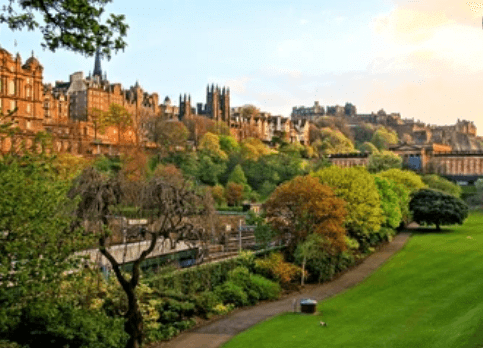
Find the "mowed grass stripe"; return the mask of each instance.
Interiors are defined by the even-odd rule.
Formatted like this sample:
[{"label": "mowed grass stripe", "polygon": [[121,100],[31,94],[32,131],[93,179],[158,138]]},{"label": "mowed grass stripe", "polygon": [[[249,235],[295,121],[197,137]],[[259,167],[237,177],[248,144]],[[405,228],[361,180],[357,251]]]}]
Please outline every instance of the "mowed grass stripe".
[{"label": "mowed grass stripe", "polygon": [[[278,316],[240,334],[226,344],[224,348],[289,347],[351,347],[386,347],[397,348],[418,347],[447,348],[466,347],[470,348],[483,347],[483,213],[473,211],[464,225],[445,229],[440,233],[414,234],[404,249],[362,283],[356,287],[318,304],[322,316],[311,316],[289,313]],[[328,327],[320,327],[319,321],[327,321]]]}]

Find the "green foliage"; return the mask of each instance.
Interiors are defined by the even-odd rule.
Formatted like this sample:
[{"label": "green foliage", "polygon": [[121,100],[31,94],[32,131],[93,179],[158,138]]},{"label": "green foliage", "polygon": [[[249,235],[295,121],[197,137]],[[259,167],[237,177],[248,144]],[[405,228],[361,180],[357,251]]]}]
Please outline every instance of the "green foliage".
[{"label": "green foliage", "polygon": [[223,301],[212,291],[205,291],[195,296],[196,313],[201,316],[205,318],[209,318],[210,314],[214,312],[214,308]]},{"label": "green foliage", "polygon": [[79,260],[71,256],[73,252],[89,246],[93,243],[93,239],[82,234],[80,230],[71,230],[72,217],[76,202],[67,198],[66,193],[69,188],[69,182],[58,180],[52,164],[52,157],[16,157],[6,156],[0,163],[0,185],[2,192],[0,199],[0,309],[28,304],[33,298],[55,296],[63,273],[76,267]]},{"label": "green foliage", "polygon": [[400,170],[402,166],[402,158],[398,155],[390,151],[382,151],[380,152],[374,152],[369,156],[368,161],[367,168],[370,173],[375,173],[395,168]]},{"label": "green foliage", "polygon": [[252,289],[257,293],[260,300],[274,300],[279,298],[282,290],[279,284],[268,279],[260,275],[254,274],[250,274],[250,280]]},{"label": "green foliage", "polygon": [[395,183],[394,189],[399,197],[400,207],[404,223],[409,223],[410,215],[409,206],[410,194],[415,191],[426,187],[426,185],[422,180],[420,176],[415,173],[411,171],[404,170],[398,169],[389,169],[391,170],[384,171],[377,174],[378,177],[385,178],[391,180]]},{"label": "green foliage", "polygon": [[240,146],[236,140],[236,139],[231,136],[227,135],[219,135],[219,144],[222,151],[229,155],[233,153],[238,153],[240,150]]},{"label": "green foliage", "polygon": [[402,215],[401,208],[402,204],[400,196],[398,194],[398,189],[393,181],[389,179],[376,176],[374,176],[375,183],[380,196],[381,202],[381,208],[383,212],[384,220],[382,225],[393,228],[397,228],[400,224],[402,220]]},{"label": "green foliage", "polygon": [[94,162],[94,166],[98,171],[103,172],[109,174],[113,174],[117,173],[121,170],[122,166],[122,162],[120,158],[118,157],[111,157],[101,156]]},{"label": "green foliage", "polygon": [[167,289],[180,293],[190,295],[207,291],[212,291],[214,287],[218,286],[227,280],[228,272],[240,265],[240,260],[236,258],[229,259],[214,263],[204,264],[197,267],[190,268],[179,270],[179,271],[154,277],[148,280],[148,284],[153,288],[159,291],[163,291]]},{"label": "green foliage", "polygon": [[319,153],[324,154],[349,153],[355,152],[354,144],[343,133],[339,131],[328,128],[322,128],[320,131],[320,139],[316,140],[312,145]]},{"label": "green foliage", "polygon": [[394,145],[398,143],[398,137],[396,132],[395,131],[391,131],[387,129],[384,127],[379,127],[375,132],[372,137],[371,141],[379,150],[383,150],[388,149],[390,145]]},{"label": "green foliage", "polygon": [[351,132],[353,136],[354,140],[357,144],[361,144],[363,143],[370,142],[373,137],[375,131],[375,127],[371,124],[367,123],[363,123],[362,125],[356,125],[355,127],[351,128]]},{"label": "green foliage", "polygon": [[222,300],[225,305],[230,303],[235,305],[238,307],[245,306],[250,303],[247,295],[244,291],[242,287],[238,285],[231,281],[226,281],[226,282],[218,286],[214,289],[215,294]]},{"label": "green foliage", "polygon": [[265,221],[265,217],[263,213],[258,215],[253,213],[249,213],[247,220],[247,224],[256,226],[254,232],[256,243],[263,248],[267,248],[274,239],[277,234],[277,232]]},{"label": "green foliage", "polygon": [[462,192],[461,187],[446,179],[435,174],[426,175],[422,176],[423,181],[430,189],[439,190],[446,193],[454,196],[460,198]]},{"label": "green foliage", "polygon": [[441,225],[463,224],[468,215],[468,206],[460,199],[448,194],[438,191],[427,189],[422,189],[413,194],[409,206],[413,216],[414,221],[421,224],[436,225],[436,229],[439,230]]},{"label": "green foliage", "polygon": [[378,148],[375,145],[370,142],[366,141],[360,147],[359,145],[359,150],[362,152],[367,152],[373,154],[379,152]]},{"label": "green foliage", "polygon": [[346,206],[347,214],[345,225],[348,230],[349,236],[356,239],[360,243],[363,248],[367,247],[367,243],[371,233],[377,232],[384,220],[383,213],[381,208],[380,197],[374,179],[365,168],[360,167],[344,168],[333,166],[319,171],[312,174],[323,183],[333,188],[335,195],[347,202]]},{"label": "green foliage", "polygon": [[197,167],[195,173],[196,177],[203,183],[212,186],[219,182],[219,177],[225,172],[226,168],[226,163],[222,158],[218,157],[211,157],[206,154],[200,153],[198,156],[198,160]]},{"label": "green foliage", "polygon": [[227,154],[221,149],[220,144],[219,137],[215,134],[208,132],[202,136],[200,143],[199,148],[201,152],[216,160],[227,160],[228,158]]},{"label": "green foliage", "polygon": [[101,21],[101,17],[104,13],[106,4],[112,0],[97,1],[83,0],[68,2],[57,0],[37,2],[10,1],[4,6],[0,15],[0,23],[6,23],[11,30],[20,30],[25,28],[29,30],[40,30],[43,36],[42,47],[54,52],[59,48],[64,48],[72,51],[91,56],[98,48],[110,59],[112,50],[116,52],[124,50],[127,44],[124,40],[129,27],[125,22],[125,15],[110,14],[106,21]]},{"label": "green foliage", "polygon": [[228,182],[232,182],[243,185],[245,187],[247,184],[247,180],[244,173],[242,168],[240,164],[237,164],[231,173],[228,178]]},{"label": "green foliage", "polygon": [[127,335],[123,329],[124,320],[120,318],[115,319],[107,316],[101,312],[95,311],[89,311],[76,308],[69,304],[58,304],[51,302],[39,301],[30,304],[22,310],[20,321],[19,325],[10,333],[10,339],[22,345],[27,345],[32,348],[55,347],[90,348],[116,348],[124,346],[127,340]]}]

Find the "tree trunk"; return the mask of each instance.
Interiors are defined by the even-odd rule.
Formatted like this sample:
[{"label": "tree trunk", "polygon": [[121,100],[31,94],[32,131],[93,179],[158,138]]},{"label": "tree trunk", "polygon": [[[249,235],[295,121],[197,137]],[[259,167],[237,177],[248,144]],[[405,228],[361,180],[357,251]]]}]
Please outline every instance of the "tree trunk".
[{"label": "tree trunk", "polygon": [[441,228],[439,223],[436,223],[436,231],[441,231]]},{"label": "tree trunk", "polygon": [[125,316],[126,320],[125,325],[125,330],[130,336],[125,348],[138,348],[142,346],[143,338],[143,320],[135,293],[134,288],[130,287],[130,291],[126,292],[128,297],[128,310]]},{"label": "tree trunk", "polygon": [[304,257],[302,265],[302,273],[301,282],[301,286],[304,286],[305,271],[306,257]]}]

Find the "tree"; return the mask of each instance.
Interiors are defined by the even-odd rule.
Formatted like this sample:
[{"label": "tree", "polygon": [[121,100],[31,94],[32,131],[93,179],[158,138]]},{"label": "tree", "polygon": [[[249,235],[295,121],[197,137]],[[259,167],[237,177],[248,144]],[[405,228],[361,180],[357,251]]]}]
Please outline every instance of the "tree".
[{"label": "tree", "polygon": [[192,115],[187,117],[182,120],[183,124],[186,126],[189,132],[189,139],[193,141],[196,147],[200,141],[200,140],[210,129],[214,129],[215,125],[214,121],[208,118],[203,116]]},{"label": "tree", "polygon": [[393,145],[398,143],[398,137],[396,132],[392,131],[389,130],[384,127],[379,127],[375,132],[372,137],[371,141],[379,150],[383,150],[388,149],[389,145]]},{"label": "tree", "polygon": [[305,271],[306,267],[307,260],[315,257],[319,254],[323,240],[321,236],[317,234],[310,234],[304,242],[298,244],[295,252],[296,258],[301,259],[302,267],[301,286],[304,286],[304,284],[306,273]]},{"label": "tree", "polygon": [[413,215],[414,221],[420,224],[435,225],[437,231],[441,231],[441,225],[463,224],[468,215],[468,206],[460,199],[446,193],[429,189],[423,189],[414,193],[409,204],[409,208]]},{"label": "tree", "polygon": [[347,153],[356,152],[353,144],[344,134],[337,130],[333,130],[329,128],[322,128],[320,131],[320,138],[311,145],[320,153],[325,154]]},{"label": "tree", "polygon": [[369,172],[374,173],[391,169],[395,168],[400,170],[402,167],[402,158],[398,155],[390,151],[383,151],[379,152],[373,153],[369,156],[368,161],[367,168]]},{"label": "tree", "polygon": [[52,0],[27,1],[19,0],[9,0],[7,5],[3,6],[0,16],[0,23],[6,23],[11,30],[21,30],[25,28],[32,31],[39,29],[43,35],[42,47],[54,52],[59,48],[63,48],[89,56],[93,55],[98,48],[110,59],[111,51],[123,50],[128,44],[124,41],[129,27],[124,21],[126,16],[111,14],[105,22],[100,20],[104,12],[104,7],[112,0],[78,0],[74,1]]},{"label": "tree", "polygon": [[409,209],[409,202],[411,193],[422,188],[427,187],[419,175],[411,171],[404,170],[398,169],[391,169],[384,171],[377,174],[378,177],[385,178],[391,180],[396,184],[394,188],[399,197],[400,207],[404,223],[408,223],[410,218]]},{"label": "tree", "polygon": [[243,185],[243,186],[247,186],[247,180],[244,173],[242,168],[240,164],[237,164],[231,173],[228,179],[228,182],[232,182]]},{"label": "tree", "polygon": [[87,116],[87,119],[92,122],[92,123],[94,127],[94,140],[98,140],[97,137],[99,131],[103,132],[106,125],[102,123],[104,119],[102,110],[95,108],[91,108]]},{"label": "tree", "polygon": [[72,228],[72,217],[75,210],[75,201],[67,198],[68,182],[59,179],[52,162],[52,157],[40,156],[24,156],[6,155],[0,159],[0,184],[2,191],[0,200],[0,328],[5,324],[4,320],[8,320],[8,315],[4,312],[13,308],[19,309],[37,299],[43,299],[56,296],[64,272],[72,270],[76,265],[76,258],[72,257],[73,252],[83,249],[92,243],[93,239],[81,233],[80,229]]},{"label": "tree", "polygon": [[243,185],[232,182],[229,182],[226,187],[225,192],[225,197],[227,202],[229,206],[238,206],[243,198],[243,195],[244,189]]},{"label": "tree", "polygon": [[[173,249],[180,240],[188,241],[193,240],[200,241],[203,233],[201,219],[210,219],[213,211],[212,200],[193,191],[171,185],[156,177],[152,178],[149,182],[141,181],[126,181],[120,176],[109,177],[102,175],[92,168],[87,168],[75,182],[69,193],[70,197],[79,197],[79,201],[76,211],[76,215],[86,230],[95,234],[98,238],[100,251],[110,263],[116,277],[128,299],[128,309],[125,315],[125,331],[131,336],[127,344],[127,348],[133,348],[141,346],[143,339],[143,320],[137,299],[136,290],[141,272],[140,265],[154,249],[159,241],[168,240]],[[143,229],[136,228],[131,234],[136,233],[136,238],[146,238],[148,243],[133,263],[130,277],[123,273],[119,263],[109,251],[109,217],[115,213],[122,214],[124,206],[137,212],[138,218],[147,219],[147,226]]]},{"label": "tree", "polygon": [[349,236],[356,239],[363,248],[368,247],[370,239],[372,233],[379,231],[381,225],[384,220],[381,208],[380,197],[374,179],[365,168],[361,167],[343,168],[334,166],[317,171],[312,175],[320,180],[320,182],[331,187],[334,191],[337,197],[347,202],[346,208],[347,212],[345,223]]},{"label": "tree", "polygon": [[113,103],[109,106],[109,110],[107,112],[103,113],[101,123],[105,126],[114,126],[117,128],[118,140],[118,145],[121,145],[121,139],[122,135],[129,127],[133,125],[133,121],[130,113],[122,106],[118,104]]},{"label": "tree", "polygon": [[380,196],[381,204],[381,208],[383,212],[384,220],[381,226],[389,227],[394,229],[398,227],[402,220],[401,203],[399,195],[398,195],[396,186],[394,181],[376,176],[373,176]]},{"label": "tree", "polygon": [[225,195],[225,189],[220,185],[216,185],[211,188],[211,193],[214,200],[218,206],[223,205],[225,202],[226,204]]},{"label": "tree", "polygon": [[199,150],[206,154],[215,159],[223,160],[227,160],[228,158],[227,154],[221,149],[219,140],[218,135],[208,132],[202,136],[199,146]]},{"label": "tree", "polygon": [[373,154],[378,152],[379,151],[375,145],[370,142],[364,142],[359,148],[360,151],[363,152],[367,152]]},{"label": "tree", "polygon": [[158,153],[160,157],[164,157],[179,148],[186,148],[189,132],[185,125],[181,122],[175,119],[171,119],[166,116],[152,115],[146,119],[147,138],[152,141],[157,145]]},{"label": "tree", "polygon": [[436,174],[430,174],[422,176],[423,182],[431,189],[438,190],[454,196],[460,198],[462,190],[460,186]]},{"label": "tree", "polygon": [[268,222],[288,243],[289,251],[293,253],[297,245],[305,240],[312,233],[319,234],[330,243],[331,247],[338,250],[345,250],[345,231],[343,227],[344,219],[346,215],[345,204],[343,200],[335,196],[331,188],[320,183],[317,178],[309,176],[300,176],[277,187],[263,206]]},{"label": "tree", "polygon": [[236,139],[231,136],[227,135],[219,135],[219,142],[221,150],[225,152],[225,153],[229,155],[233,153],[238,153],[240,150],[240,146],[236,140]]}]

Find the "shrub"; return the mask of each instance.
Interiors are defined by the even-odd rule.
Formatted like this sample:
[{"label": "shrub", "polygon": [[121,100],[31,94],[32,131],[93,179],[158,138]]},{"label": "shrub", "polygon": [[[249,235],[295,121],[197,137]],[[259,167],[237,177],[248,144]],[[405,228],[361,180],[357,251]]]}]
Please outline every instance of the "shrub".
[{"label": "shrub", "polygon": [[270,279],[273,279],[280,282],[282,286],[287,286],[291,282],[295,280],[300,278],[302,272],[301,268],[285,261],[281,253],[272,253],[268,258],[256,260],[256,272]]},{"label": "shrub", "polygon": [[248,296],[243,290],[243,288],[237,285],[231,281],[227,281],[221,285],[217,286],[214,290],[215,294],[222,300],[224,304],[232,303],[238,307],[241,306],[249,305]]},{"label": "shrub", "polygon": [[331,255],[326,252],[322,250],[318,254],[311,258],[307,260],[306,268],[308,272],[309,276],[309,281],[316,282],[322,282],[330,280],[338,273],[343,271],[351,266],[355,263],[355,258],[351,253],[347,252],[343,252],[336,255]]},{"label": "shrub", "polygon": [[279,284],[269,280],[269,279],[265,278],[261,275],[251,274],[250,279],[252,289],[259,294],[259,300],[274,300],[279,298],[281,292],[281,288]]},{"label": "shrub", "polygon": [[195,297],[196,314],[207,319],[212,312],[216,312],[214,309],[217,305],[221,303],[222,301],[214,292],[210,291],[204,291]]},{"label": "shrub", "polygon": [[124,319],[118,318],[114,319],[109,317],[101,312],[96,312],[75,308],[69,304],[57,304],[45,302],[39,303],[30,304],[22,310],[20,323],[16,329],[11,335],[11,339],[22,345],[28,345],[32,348],[54,347],[86,348],[90,347],[101,348],[117,348],[125,345],[127,341],[127,335],[123,330]]}]

